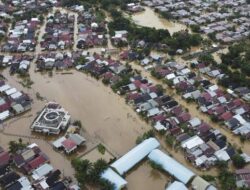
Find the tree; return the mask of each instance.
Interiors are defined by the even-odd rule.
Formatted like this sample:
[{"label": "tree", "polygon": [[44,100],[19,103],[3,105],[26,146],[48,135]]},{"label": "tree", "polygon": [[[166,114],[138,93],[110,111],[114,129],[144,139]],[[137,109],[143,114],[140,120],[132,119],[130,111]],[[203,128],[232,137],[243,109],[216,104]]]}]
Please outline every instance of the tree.
[{"label": "tree", "polygon": [[98,189],[109,190],[115,189],[114,188],[113,184],[109,183],[109,182],[102,179],[101,176],[102,172],[108,168],[108,166],[107,162],[101,159],[97,160],[96,162],[92,164],[89,160],[82,160],[78,158],[71,160],[71,163],[76,172],[75,176],[82,189],[85,189],[86,185],[91,185],[98,188]]},{"label": "tree", "polygon": [[202,54],[198,57],[198,61],[204,63],[208,65],[212,64],[216,64],[216,62],[211,54],[205,53],[207,54]]},{"label": "tree", "polygon": [[219,167],[217,168],[221,170],[227,168],[228,167],[228,163],[225,161],[220,161],[220,160],[216,162],[216,166]]},{"label": "tree", "polygon": [[82,188],[85,186],[88,181],[88,176],[90,172],[92,165],[89,161],[90,160],[83,160],[76,158],[78,159],[73,159],[71,162],[72,165],[76,171],[76,174],[75,175],[77,180]]},{"label": "tree", "polygon": [[199,33],[200,31],[200,26],[195,24],[196,25],[190,25],[190,27],[192,31],[192,32]]},{"label": "tree", "polygon": [[224,190],[235,190],[236,188],[236,180],[233,173],[230,172],[226,170],[221,170],[218,177],[220,184],[221,188],[219,189]]},{"label": "tree", "polygon": [[243,168],[246,164],[246,162],[244,158],[240,155],[239,154],[235,154],[232,158],[233,164],[236,168]]},{"label": "tree", "polygon": [[158,170],[162,170],[163,169],[162,165],[150,160],[149,163],[152,168],[153,169]]},{"label": "tree", "polygon": [[136,142],[136,144],[139,144],[143,141],[151,137],[154,137],[155,135],[154,131],[152,130],[150,130],[146,132],[141,136],[137,137]]},{"label": "tree", "polygon": [[27,145],[22,143],[22,139],[20,137],[18,141],[20,142],[12,141],[10,141],[9,144],[9,152],[11,153],[15,153],[19,150],[21,150],[25,148],[26,146]]}]

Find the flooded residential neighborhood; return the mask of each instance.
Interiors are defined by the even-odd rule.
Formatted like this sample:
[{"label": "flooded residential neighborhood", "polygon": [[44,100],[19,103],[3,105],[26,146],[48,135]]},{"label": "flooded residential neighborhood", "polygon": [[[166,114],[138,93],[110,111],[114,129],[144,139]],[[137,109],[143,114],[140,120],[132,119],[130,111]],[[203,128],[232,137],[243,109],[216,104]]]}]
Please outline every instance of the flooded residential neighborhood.
[{"label": "flooded residential neighborhood", "polygon": [[217,190],[241,189],[250,187],[247,179],[250,174],[250,91],[249,42],[250,6],[248,0],[226,0],[223,4],[219,1],[174,1],[168,2],[151,0],[115,2],[110,0],[97,2],[87,1],[54,0],[22,1],[5,0],[0,5],[0,185],[0,189],[12,190],[45,190],[49,189],[70,190],[91,189],[114,190],[123,189],[134,190],[171,189]]}]

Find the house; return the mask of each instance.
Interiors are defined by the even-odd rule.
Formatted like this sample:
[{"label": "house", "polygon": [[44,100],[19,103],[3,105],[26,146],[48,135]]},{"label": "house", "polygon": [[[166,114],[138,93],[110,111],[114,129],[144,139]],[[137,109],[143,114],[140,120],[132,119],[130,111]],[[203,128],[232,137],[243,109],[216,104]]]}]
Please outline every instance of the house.
[{"label": "house", "polygon": [[29,190],[34,190],[34,189],[31,184],[28,178],[24,176],[20,178],[16,181],[16,182],[9,187],[8,186],[8,190],[24,190],[22,189]]},{"label": "house", "polygon": [[191,137],[185,141],[181,143],[181,146],[183,149],[190,150],[204,143],[204,142],[199,136],[195,135],[196,136]]},{"label": "house", "polygon": [[3,166],[8,165],[10,162],[10,156],[8,152],[7,151],[3,151],[1,152],[0,153],[0,167]]},{"label": "house", "polygon": [[194,128],[198,127],[201,123],[201,120],[199,118],[196,117],[192,118],[192,119],[188,121],[188,125],[193,128]]},{"label": "house", "polygon": [[47,175],[51,172],[53,171],[53,167],[50,165],[46,163],[45,164],[41,166],[32,172],[32,176],[33,180],[38,180]]},{"label": "house", "polygon": [[77,149],[77,145],[74,141],[70,139],[67,139],[62,142],[62,146],[67,154],[69,154],[73,152],[73,151]]},{"label": "house", "polygon": [[69,139],[76,143],[78,145],[76,146],[80,146],[83,145],[86,141],[86,139],[78,134],[69,134],[68,136],[68,140]]},{"label": "house", "polygon": [[9,187],[17,181],[20,177],[17,173],[13,172],[11,172],[1,178],[0,179],[0,185],[5,188],[8,188]]},{"label": "house", "polygon": [[196,176],[192,182],[191,185],[192,185],[192,189],[195,190],[209,190],[209,188],[210,184],[202,178],[200,176]]},{"label": "house", "polygon": [[240,169],[235,171],[236,183],[237,187],[250,187],[250,170],[246,168],[242,168],[244,169]]}]

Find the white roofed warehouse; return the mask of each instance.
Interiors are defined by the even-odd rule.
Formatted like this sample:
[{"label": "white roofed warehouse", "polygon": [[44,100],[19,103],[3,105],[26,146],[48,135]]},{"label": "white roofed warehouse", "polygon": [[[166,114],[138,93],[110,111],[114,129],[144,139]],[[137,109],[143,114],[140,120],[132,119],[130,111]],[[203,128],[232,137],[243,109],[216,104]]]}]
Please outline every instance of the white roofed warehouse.
[{"label": "white roofed warehouse", "polygon": [[127,185],[127,181],[125,180],[115,172],[112,169],[108,168],[109,169],[105,170],[101,176],[101,178],[102,178],[109,181],[110,182],[114,185],[114,190],[119,190],[123,188]]},{"label": "white roofed warehouse", "polygon": [[121,175],[125,174],[127,172],[134,166],[142,160],[153,150],[159,147],[160,145],[158,141],[154,138],[150,138],[143,141],[143,142],[135,147],[119,159],[112,164],[111,165],[112,169],[113,168]]},{"label": "white roofed warehouse", "polygon": [[178,162],[166,154],[161,151],[157,149],[156,149],[152,151],[148,156],[150,160],[162,166],[162,169],[166,171],[168,173],[176,178],[176,179],[185,184],[187,184],[195,175],[193,172]]}]

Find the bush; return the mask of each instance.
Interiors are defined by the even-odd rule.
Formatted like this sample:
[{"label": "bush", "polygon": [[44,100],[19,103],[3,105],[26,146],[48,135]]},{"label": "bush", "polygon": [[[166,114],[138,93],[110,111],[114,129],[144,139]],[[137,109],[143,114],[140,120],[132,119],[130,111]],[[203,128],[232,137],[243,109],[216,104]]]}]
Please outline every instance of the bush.
[{"label": "bush", "polygon": [[146,132],[141,136],[137,137],[136,142],[136,144],[139,144],[143,141],[151,137],[154,137],[155,135],[154,131],[152,130],[150,130]]},{"label": "bush", "polygon": [[246,165],[246,161],[245,160],[241,155],[237,154],[235,154],[232,158],[233,165],[237,168],[242,168]]},{"label": "bush", "polygon": [[217,180],[216,179],[214,176],[210,175],[202,175],[201,177],[205,180],[209,182]]},{"label": "bush", "polygon": [[104,146],[101,144],[99,144],[98,147],[97,147],[99,152],[104,155],[106,150],[105,146]]}]

